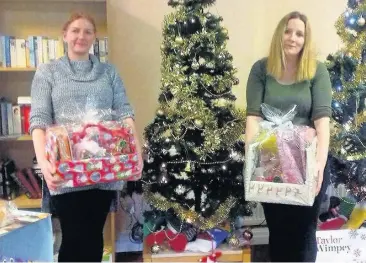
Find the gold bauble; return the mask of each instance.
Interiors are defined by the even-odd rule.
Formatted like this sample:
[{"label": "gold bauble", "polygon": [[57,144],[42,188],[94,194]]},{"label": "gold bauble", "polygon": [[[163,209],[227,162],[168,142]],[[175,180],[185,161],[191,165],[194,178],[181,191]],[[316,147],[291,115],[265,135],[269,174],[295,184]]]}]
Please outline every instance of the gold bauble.
[{"label": "gold bauble", "polygon": [[158,254],[160,251],[160,246],[156,244],[154,244],[151,248],[152,255],[153,254]]},{"label": "gold bauble", "polygon": [[202,120],[198,119],[195,119],[194,122],[195,126],[200,129],[203,128],[204,124]]},{"label": "gold bauble", "polygon": [[182,133],[182,128],[180,127],[175,127],[174,129],[174,133],[176,136],[180,136]]},{"label": "gold bauble", "polygon": [[182,44],[183,42],[183,38],[179,36],[178,35],[175,39],[176,44]]},{"label": "gold bauble", "polygon": [[164,116],[164,111],[162,109],[158,109],[156,112],[157,115],[161,117],[162,116]]},{"label": "gold bauble", "polygon": [[196,61],[194,61],[194,63],[193,61],[191,65],[192,69],[197,70],[198,70],[200,66],[198,62]]},{"label": "gold bauble", "polygon": [[216,106],[219,107],[224,107],[228,104],[228,100],[224,99],[225,98],[221,98],[217,100],[217,102]]},{"label": "gold bauble", "polygon": [[238,248],[240,244],[240,242],[238,238],[239,237],[237,237],[234,235],[233,235],[228,239],[228,243],[231,247],[236,248]]},{"label": "gold bauble", "polygon": [[326,63],[327,67],[331,68],[335,66],[335,62],[334,61],[330,61],[328,60],[324,63]]}]

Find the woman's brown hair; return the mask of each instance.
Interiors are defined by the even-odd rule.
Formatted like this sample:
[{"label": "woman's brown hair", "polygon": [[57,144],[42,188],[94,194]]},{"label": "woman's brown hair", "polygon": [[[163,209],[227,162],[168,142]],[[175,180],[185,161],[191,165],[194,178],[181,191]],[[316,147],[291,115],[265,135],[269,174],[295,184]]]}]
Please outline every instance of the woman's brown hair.
[{"label": "woman's brown hair", "polygon": [[67,22],[64,24],[63,29],[64,32],[68,30],[69,25],[75,21],[76,20],[81,19],[85,19],[89,21],[93,26],[94,30],[94,33],[96,33],[96,24],[94,18],[90,15],[86,13],[80,12],[75,12],[77,13],[72,13]]}]

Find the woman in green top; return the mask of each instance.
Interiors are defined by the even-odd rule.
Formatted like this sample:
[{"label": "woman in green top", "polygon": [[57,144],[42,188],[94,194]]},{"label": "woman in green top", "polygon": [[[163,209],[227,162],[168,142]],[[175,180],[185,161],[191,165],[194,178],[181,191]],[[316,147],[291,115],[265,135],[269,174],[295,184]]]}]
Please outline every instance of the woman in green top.
[{"label": "woman in green top", "polygon": [[318,194],[312,207],[263,203],[264,212],[270,235],[269,241],[271,262],[315,262],[317,253],[316,234],[317,221],[321,201],[324,196],[330,180],[328,170],[326,166],[328,153],[330,131],[329,122],[331,115],[331,86],[330,79],[326,66],[316,60],[311,41],[311,30],[306,16],[298,12],[292,12],[284,17],[279,23],[275,31],[270,48],[269,56],[256,62],[251,69],[247,85],[247,108],[246,139],[247,145],[252,141],[259,128],[259,123],[263,118],[260,108],[261,103],[265,103],[277,108],[284,110],[288,109],[290,105],[297,105],[298,112],[294,120],[294,124],[311,126],[316,128],[318,138],[317,155],[318,182],[317,189]]}]

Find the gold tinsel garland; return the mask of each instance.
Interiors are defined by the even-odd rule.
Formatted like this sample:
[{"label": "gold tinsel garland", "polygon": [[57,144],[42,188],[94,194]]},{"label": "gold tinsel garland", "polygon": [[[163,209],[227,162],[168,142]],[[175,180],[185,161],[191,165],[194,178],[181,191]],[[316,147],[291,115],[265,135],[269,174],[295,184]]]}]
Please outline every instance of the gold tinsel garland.
[{"label": "gold tinsel garland", "polygon": [[[331,120],[331,126],[330,147],[329,147],[332,154],[346,160],[352,161],[354,160],[358,160],[366,158],[366,152],[350,153],[344,150],[342,150],[344,145],[344,141],[340,138],[343,127],[338,123],[333,120]],[[349,126],[347,130],[350,132],[353,132],[360,128],[362,124],[366,123],[366,113],[362,111],[362,113],[357,114],[354,121],[346,124],[344,124]]]},{"label": "gold tinsel garland", "polygon": [[239,121],[237,122],[236,122],[232,128],[228,129],[222,129],[221,133],[223,138],[222,139],[224,147],[229,147],[236,143],[240,137],[244,132],[246,123],[246,111],[239,109],[234,109],[233,112],[234,117]]},{"label": "gold tinsel garland", "polygon": [[165,83],[162,91],[168,87],[170,92],[174,95],[174,100],[161,104],[160,109],[168,118],[175,118],[178,116],[194,124],[195,122],[202,123],[202,127],[196,127],[205,131],[205,139],[203,145],[199,147],[196,147],[192,150],[202,159],[206,159],[208,155],[218,150],[224,146],[229,147],[236,142],[235,138],[238,138],[244,132],[245,113],[237,110],[231,106],[229,100],[225,100],[226,106],[238,120],[231,126],[226,126],[219,130],[217,126],[217,121],[211,110],[207,107],[204,101],[198,98],[192,96],[197,89],[214,85],[217,92],[222,92],[229,86],[233,85],[235,79],[234,75],[237,71],[235,68],[231,71],[225,72],[224,76],[213,76],[206,74],[192,74],[190,85],[186,85],[188,77],[184,73],[185,67],[175,63],[172,55],[166,55],[164,60],[162,74],[162,82]]},{"label": "gold tinsel garland", "polygon": [[355,125],[358,129],[362,124],[365,124],[366,122],[366,112],[362,112],[362,113],[357,114],[355,120]]},{"label": "gold tinsel garland", "polygon": [[236,109],[235,108],[231,110],[236,121],[230,124],[225,125],[225,127],[218,129],[216,119],[212,113],[204,104],[202,100],[195,98],[186,98],[185,102],[180,104],[173,100],[172,102],[160,104],[160,108],[168,118],[174,118],[174,116],[179,116],[187,121],[189,121],[194,124],[196,120],[200,120],[205,127],[195,127],[204,129],[205,141],[201,147],[196,147],[192,150],[203,159],[204,159],[210,154],[224,147],[229,147],[233,145],[244,131],[245,127],[245,111]]},{"label": "gold tinsel garland", "polygon": [[182,208],[178,203],[170,202],[164,197],[158,194],[151,193],[146,185],[144,187],[144,198],[157,209],[162,211],[166,211],[170,208],[172,208],[182,221],[193,224],[201,230],[208,230],[213,228],[217,226],[222,222],[227,219],[230,211],[236,202],[235,198],[231,196],[226,199],[225,202],[220,205],[215,214],[208,218],[204,218],[194,211],[187,209]]},{"label": "gold tinsel garland", "polygon": [[[348,82],[344,80],[343,75],[343,73],[340,77],[341,81],[343,85],[343,91],[341,92],[333,92],[333,99],[334,99],[340,102],[347,102],[347,101],[349,97],[352,93],[350,92],[353,90],[361,84],[365,83],[366,77],[366,65],[364,64],[358,64],[357,66],[357,70],[355,71],[355,75],[353,80]],[[358,52],[361,53],[362,49]]]}]

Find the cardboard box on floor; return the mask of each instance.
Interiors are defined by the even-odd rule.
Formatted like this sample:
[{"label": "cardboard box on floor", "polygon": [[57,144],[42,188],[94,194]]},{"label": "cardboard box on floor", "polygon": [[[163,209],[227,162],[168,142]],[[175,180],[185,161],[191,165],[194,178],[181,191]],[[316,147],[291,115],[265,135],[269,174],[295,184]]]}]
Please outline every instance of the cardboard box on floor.
[{"label": "cardboard box on floor", "polygon": [[53,239],[51,219],[51,215],[46,213],[41,213],[17,210],[12,211],[12,216],[14,216],[14,220],[9,224],[0,228],[0,256],[2,263],[5,259],[8,262],[12,260],[16,262],[38,261],[47,262],[53,262]]}]

